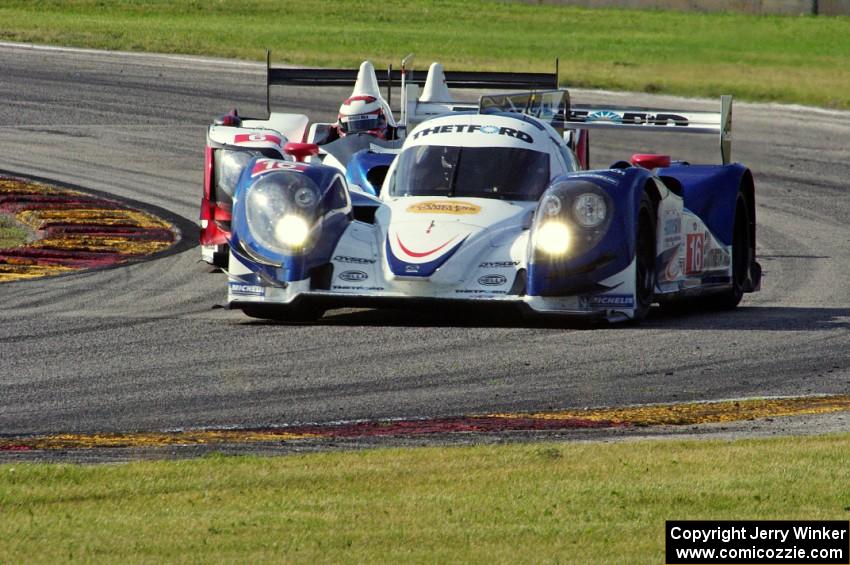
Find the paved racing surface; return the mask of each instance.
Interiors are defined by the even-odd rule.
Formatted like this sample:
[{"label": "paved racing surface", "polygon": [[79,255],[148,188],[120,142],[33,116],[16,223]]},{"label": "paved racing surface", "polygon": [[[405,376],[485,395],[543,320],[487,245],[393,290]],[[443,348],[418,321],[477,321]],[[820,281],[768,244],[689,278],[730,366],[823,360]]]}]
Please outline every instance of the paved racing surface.
[{"label": "paved racing surface", "polygon": [[[39,176],[117,196],[174,221],[184,236],[173,252],[145,263],[49,279],[0,284],[0,435],[157,430],[197,427],[247,427],[371,418],[422,417],[781,395],[840,394],[850,390],[850,221],[850,114],[779,106],[735,105],[733,157],[753,168],[757,184],[759,256],[765,271],[762,293],[747,296],[735,312],[684,315],[656,312],[642,326],[593,329],[472,314],[337,310],[312,326],[261,323],[224,309],[225,277],[199,262],[196,229],[201,186],[205,124],[235,105],[243,115],[264,116],[265,95],[262,66],[172,57],[114,55],[1,47],[0,170]],[[693,162],[718,162],[720,153],[712,136],[593,135],[592,163],[600,167],[636,152],[664,151]],[[315,119],[331,119],[347,91],[278,90],[276,109],[307,112]],[[574,101],[712,109],[720,104],[653,96],[573,92]]]}]

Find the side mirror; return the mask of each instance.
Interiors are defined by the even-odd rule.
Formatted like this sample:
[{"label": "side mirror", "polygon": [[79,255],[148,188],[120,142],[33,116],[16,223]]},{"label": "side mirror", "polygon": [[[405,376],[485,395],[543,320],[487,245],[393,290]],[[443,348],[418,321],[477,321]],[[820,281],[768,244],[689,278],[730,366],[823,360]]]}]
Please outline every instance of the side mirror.
[{"label": "side mirror", "polygon": [[297,161],[301,162],[305,161],[307,157],[319,155],[319,148],[317,144],[311,143],[291,142],[287,142],[284,147],[284,152],[289,155],[293,156]]},{"label": "side mirror", "polygon": [[238,113],[237,109],[233,108],[229,113],[214,120],[214,125],[219,125],[235,127],[241,127],[242,123],[242,120]]}]

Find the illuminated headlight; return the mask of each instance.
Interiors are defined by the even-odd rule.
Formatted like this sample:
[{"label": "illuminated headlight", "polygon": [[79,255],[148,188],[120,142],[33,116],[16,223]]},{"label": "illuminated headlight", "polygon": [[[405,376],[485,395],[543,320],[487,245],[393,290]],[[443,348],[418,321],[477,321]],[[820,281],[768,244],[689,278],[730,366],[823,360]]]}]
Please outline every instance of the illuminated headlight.
[{"label": "illuminated headlight", "polygon": [[580,195],[576,198],[573,204],[573,210],[576,221],[583,227],[588,228],[595,228],[605,221],[607,214],[607,208],[605,200],[601,195],[594,193],[587,192]]},{"label": "illuminated headlight", "polygon": [[245,216],[250,233],[256,244],[277,255],[287,255],[306,251],[314,241],[321,221],[318,216],[320,196],[318,190],[312,182],[303,174],[282,171],[265,175],[247,190],[244,201]]},{"label": "illuminated headlight", "polygon": [[310,227],[306,221],[300,216],[293,214],[286,214],[275,224],[275,236],[285,246],[295,249],[303,247],[307,240],[309,235]]},{"label": "illuminated headlight", "polygon": [[542,251],[550,255],[562,255],[567,252],[570,246],[571,236],[570,231],[565,223],[558,221],[548,221],[540,226],[536,233],[536,246]]}]

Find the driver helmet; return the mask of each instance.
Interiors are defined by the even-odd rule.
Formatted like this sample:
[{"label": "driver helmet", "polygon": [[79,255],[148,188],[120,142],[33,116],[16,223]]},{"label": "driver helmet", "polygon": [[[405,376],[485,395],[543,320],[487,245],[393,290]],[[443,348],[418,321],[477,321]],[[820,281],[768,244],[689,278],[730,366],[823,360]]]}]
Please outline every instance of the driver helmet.
[{"label": "driver helmet", "polygon": [[386,139],[387,131],[387,120],[381,103],[376,97],[369,95],[357,95],[346,99],[340,107],[338,118],[339,133],[341,137],[351,133],[366,133],[382,139]]}]

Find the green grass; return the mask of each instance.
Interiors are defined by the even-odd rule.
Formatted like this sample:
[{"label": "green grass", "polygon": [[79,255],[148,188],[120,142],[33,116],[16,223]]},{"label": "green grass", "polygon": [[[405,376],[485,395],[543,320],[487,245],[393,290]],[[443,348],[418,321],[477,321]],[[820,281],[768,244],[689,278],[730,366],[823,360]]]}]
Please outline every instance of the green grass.
[{"label": "green grass", "polygon": [[26,242],[30,235],[29,231],[7,216],[0,214],[0,249],[4,249],[16,247]]},{"label": "green grass", "polygon": [[730,93],[746,99],[794,102],[850,109],[850,18],[761,16],[625,10],[591,10],[565,6],[487,1],[444,0],[432,1],[391,0],[384,2],[321,0],[306,2],[259,0],[197,0],[178,2],[163,0],[7,0],[0,4],[0,39],[113,49],[212,55],[261,60],[264,48],[272,48],[276,63],[352,67],[368,56],[378,65],[397,64],[406,53],[415,51],[420,69],[439,59],[450,69],[551,70],[556,56],[561,59],[561,78],[564,85],[709,96]]},{"label": "green grass", "polygon": [[665,519],[850,519],[850,434],[832,436],[762,440],[547,444],[446,448],[392,449],[295,455],[273,458],[215,456],[192,460],[89,466],[62,464],[0,464],[0,562],[55,562],[74,558],[86,561],[209,562],[489,562],[662,563]]}]

